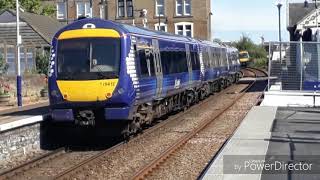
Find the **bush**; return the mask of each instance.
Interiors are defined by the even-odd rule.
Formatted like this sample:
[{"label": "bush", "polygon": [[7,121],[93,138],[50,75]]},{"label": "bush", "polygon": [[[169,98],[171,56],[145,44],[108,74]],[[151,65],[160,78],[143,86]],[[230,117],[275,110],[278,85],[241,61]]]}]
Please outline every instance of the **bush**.
[{"label": "bush", "polygon": [[252,65],[251,66],[256,68],[263,69],[268,69],[266,67],[269,65],[267,64],[268,62],[267,58],[259,58],[254,60]]},{"label": "bush", "polygon": [[45,52],[43,56],[42,54],[36,56],[36,68],[38,73],[41,74],[47,75],[48,73],[49,60],[50,56],[48,52],[46,52],[46,54]]},{"label": "bush", "polygon": [[9,67],[9,65],[7,64],[2,56],[0,56],[0,75],[2,75],[6,74]]},{"label": "bush", "polygon": [[[261,66],[261,68],[262,68],[266,67],[267,61],[267,56],[268,54],[264,47],[256,44],[248,37],[244,35],[243,34],[239,41],[233,43],[233,47],[234,46],[240,51],[248,51],[250,56],[250,61],[251,61],[254,63],[250,63],[254,66]],[[263,66],[261,65],[266,64]]]}]

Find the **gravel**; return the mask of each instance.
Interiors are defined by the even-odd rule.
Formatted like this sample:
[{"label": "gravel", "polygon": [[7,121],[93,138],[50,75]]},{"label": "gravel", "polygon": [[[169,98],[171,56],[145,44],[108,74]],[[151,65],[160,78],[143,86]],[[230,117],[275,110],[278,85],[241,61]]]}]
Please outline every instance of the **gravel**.
[{"label": "gravel", "polygon": [[98,163],[90,164],[80,172],[71,177],[75,179],[128,179],[139,170],[158,156],[173,144],[178,139],[196,127],[214,114],[216,109],[220,109],[232,99],[237,96],[237,92],[241,91],[247,85],[236,85],[229,88],[225,91],[216,96],[212,96],[204,103],[194,108],[191,112],[178,114],[179,118],[174,120],[163,127],[154,131],[147,136],[139,139],[137,141],[133,140],[129,142],[118,150],[102,158]]},{"label": "gravel", "polygon": [[[166,124],[162,127],[154,130],[150,133],[140,135],[127,143],[121,146],[111,153],[101,158],[97,161],[90,163],[79,172],[72,175],[72,179],[128,179],[148,163],[158,156],[179,139],[190,131],[194,129],[207,119],[213,116],[227,104],[231,102],[246,85],[240,84],[232,86],[220,93],[207,99],[202,103],[193,107],[190,112],[176,114],[168,119]],[[16,177],[16,179],[38,179],[49,178],[100,152],[98,151],[80,151],[67,153],[42,164],[38,167],[31,169]],[[227,137],[226,133],[219,136],[209,134],[204,136],[200,136],[192,140],[187,144],[194,144],[203,146],[200,150],[197,158],[193,158],[196,156],[186,156],[182,155],[176,166],[169,166],[176,172],[174,167],[179,166],[183,167],[194,163],[199,170],[206,164],[198,164],[197,160],[205,154],[211,156],[215,153],[208,154],[209,149],[218,149]],[[193,177],[188,173],[181,171],[180,175],[175,174],[171,177]],[[238,127],[237,120],[233,120],[227,123],[235,124],[232,127]],[[236,115],[238,113],[232,112],[229,116]],[[222,129],[225,126],[215,126]],[[192,146],[189,150],[195,151]],[[234,131],[230,131],[229,135]],[[225,127],[230,128],[229,125]]]},{"label": "gravel", "polygon": [[225,113],[213,122],[206,128],[202,131],[194,138],[188,141],[189,142],[178,151],[167,161],[158,169],[152,173],[153,174],[147,178],[150,179],[196,179],[207,164],[215,154],[219,150],[223,144],[233,133],[239,125],[249,110],[254,106],[256,101],[260,94],[261,93],[248,93],[238,102],[233,106]]}]

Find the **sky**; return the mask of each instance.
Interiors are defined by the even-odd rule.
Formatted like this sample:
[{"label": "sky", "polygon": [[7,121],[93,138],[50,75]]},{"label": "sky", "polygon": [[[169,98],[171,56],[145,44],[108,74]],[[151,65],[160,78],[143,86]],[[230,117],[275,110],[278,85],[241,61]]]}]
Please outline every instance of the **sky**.
[{"label": "sky", "polygon": [[[213,34],[213,38],[218,38],[224,41],[234,41],[239,39],[242,34],[248,35],[254,42],[259,43],[261,42],[261,36],[265,37],[265,41],[276,41],[279,39],[278,36],[278,10],[276,6],[276,0],[212,0],[213,25],[212,28]],[[289,34],[286,29],[286,21],[287,17],[286,12],[286,0],[282,0],[283,4],[284,4],[281,11],[282,31],[282,40],[287,41],[289,40]],[[304,2],[304,0],[293,0],[299,2]]]}]

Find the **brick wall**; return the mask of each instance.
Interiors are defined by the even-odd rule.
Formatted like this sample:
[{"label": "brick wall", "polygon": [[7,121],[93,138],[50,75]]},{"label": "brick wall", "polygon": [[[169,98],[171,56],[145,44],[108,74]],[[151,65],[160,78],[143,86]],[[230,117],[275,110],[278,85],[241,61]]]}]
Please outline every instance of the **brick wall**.
[{"label": "brick wall", "polygon": [[0,133],[0,171],[6,169],[11,168],[26,160],[31,157],[32,157],[36,154],[43,153],[44,151],[40,149],[40,127],[39,123],[34,125],[25,127],[3,133]]}]

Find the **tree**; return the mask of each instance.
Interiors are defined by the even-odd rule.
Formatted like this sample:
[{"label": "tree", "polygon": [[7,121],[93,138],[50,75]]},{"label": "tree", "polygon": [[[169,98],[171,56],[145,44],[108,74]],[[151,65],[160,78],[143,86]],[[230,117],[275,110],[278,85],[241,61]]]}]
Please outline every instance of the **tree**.
[{"label": "tree", "polygon": [[267,64],[268,60],[267,59],[267,53],[263,46],[255,44],[250,38],[243,34],[239,41],[235,42],[232,43],[232,45],[238,49],[240,51],[248,51],[250,56],[250,61],[254,62],[253,63],[252,65],[259,68],[265,68]]},{"label": "tree", "polygon": [[233,43],[233,47],[234,46],[240,51],[248,51],[252,60],[253,59],[267,58],[267,53],[263,46],[257,45],[248,37],[246,35],[242,35],[242,36],[239,41]]},{"label": "tree", "polygon": [[[20,4],[25,11],[42,15],[50,16],[54,15],[55,11],[55,7],[52,5],[48,5],[42,6],[41,0],[19,0]],[[0,0],[0,10],[7,9],[15,9],[16,7],[16,1],[14,0]]]},{"label": "tree", "polygon": [[48,74],[49,60],[50,56],[48,52],[45,52],[43,56],[42,54],[36,56],[36,69],[39,74],[43,74],[46,75]]},{"label": "tree", "polygon": [[6,74],[9,67],[9,65],[7,64],[2,56],[0,56],[0,75],[2,75]]},{"label": "tree", "polygon": [[221,39],[217,38],[213,39],[213,42],[220,43],[218,44],[222,43]]}]

